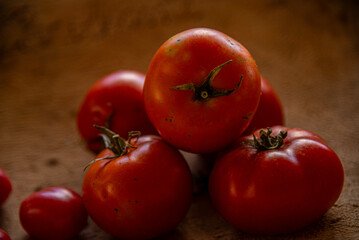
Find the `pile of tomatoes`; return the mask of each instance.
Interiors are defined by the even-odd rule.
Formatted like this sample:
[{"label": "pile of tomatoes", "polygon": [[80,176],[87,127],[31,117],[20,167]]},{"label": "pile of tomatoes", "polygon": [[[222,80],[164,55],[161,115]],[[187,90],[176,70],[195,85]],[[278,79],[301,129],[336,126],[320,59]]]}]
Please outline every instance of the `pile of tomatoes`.
[{"label": "pile of tomatoes", "polygon": [[[77,124],[81,136],[89,149],[97,154],[86,168],[82,196],[61,187],[42,190],[24,201],[20,210],[20,219],[25,230],[31,235],[41,239],[54,239],[58,232],[66,233],[57,239],[71,238],[86,227],[87,213],[97,225],[109,234],[121,239],[148,239],[160,236],[174,229],[185,217],[190,207],[193,190],[193,183],[191,171],[182,153],[188,152],[204,156],[217,156],[209,177],[208,191],[213,205],[220,215],[230,224],[241,231],[258,234],[282,234],[298,230],[320,218],[338,199],[342,189],[344,178],[343,167],[338,157],[320,136],[304,129],[284,127],[284,116],[281,102],[270,83],[261,76],[253,58],[245,47],[232,38],[218,31],[205,28],[196,28],[179,33],[166,41],[156,52],[145,74],[130,70],[122,70],[109,75],[95,83],[87,93],[78,111]],[[28,209],[44,206],[44,201],[48,201],[61,210],[54,220],[43,222],[44,216],[34,214]],[[41,235],[41,228],[51,229],[47,235]],[[40,194],[43,198],[35,198]]]}]

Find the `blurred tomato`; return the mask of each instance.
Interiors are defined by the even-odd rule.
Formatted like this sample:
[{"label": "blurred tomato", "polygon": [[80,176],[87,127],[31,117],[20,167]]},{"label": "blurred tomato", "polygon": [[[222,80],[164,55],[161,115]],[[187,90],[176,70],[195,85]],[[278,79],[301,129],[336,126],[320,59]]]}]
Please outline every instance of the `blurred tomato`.
[{"label": "blurred tomato", "polygon": [[148,119],[144,108],[142,91],[145,77],[143,73],[127,70],[122,70],[108,75],[96,82],[88,91],[78,111],[77,118],[77,126],[81,136],[86,142],[89,149],[96,153],[103,149],[103,142],[99,135],[100,131],[94,128],[93,125],[105,126],[123,137],[127,137],[129,131],[140,131],[142,135],[149,134],[158,134]]},{"label": "blurred tomato", "polygon": [[12,186],[9,178],[6,174],[1,168],[0,171],[0,206],[4,203],[9,196],[12,190]]},{"label": "blurred tomato", "polygon": [[284,113],[283,109],[282,104],[277,94],[274,89],[269,82],[265,78],[261,77],[261,95],[258,107],[256,112],[250,124],[242,135],[244,136],[250,134],[254,131],[260,128],[265,128],[277,125],[284,125]]},{"label": "blurred tomato", "polygon": [[6,233],[8,232],[3,231],[5,230],[0,229],[0,240],[11,240],[10,236]]}]

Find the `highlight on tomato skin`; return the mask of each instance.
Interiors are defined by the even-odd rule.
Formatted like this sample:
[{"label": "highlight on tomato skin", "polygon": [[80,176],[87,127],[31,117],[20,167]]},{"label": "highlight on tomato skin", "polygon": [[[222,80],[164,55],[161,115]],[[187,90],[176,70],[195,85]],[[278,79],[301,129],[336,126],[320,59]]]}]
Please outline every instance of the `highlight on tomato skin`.
[{"label": "highlight on tomato skin", "polygon": [[269,126],[284,125],[284,113],[283,106],[279,97],[275,90],[268,80],[261,75],[261,94],[259,104],[257,109],[250,124],[247,128],[241,135],[244,136],[251,134],[255,130],[262,128],[265,128]]},{"label": "highlight on tomato skin", "polygon": [[258,105],[260,94],[260,75],[256,64],[252,56],[246,48],[237,41],[222,32],[206,28],[196,28],[184,31],[175,35],[162,44],[151,60],[146,76],[144,87],[144,102],[146,111],[151,121],[161,136],[172,145],[179,149],[187,152],[204,154],[218,151],[236,139],[245,129],[249,124]]},{"label": "highlight on tomato skin", "polygon": [[344,171],[340,159],[321,137],[312,132],[298,128],[288,128],[280,126],[275,126],[269,129],[261,129],[254,132],[255,138],[251,135],[239,138],[230,149],[220,155],[216,161],[210,176],[209,187],[210,197],[214,206],[222,217],[230,224],[243,232],[268,235],[278,235],[297,231],[319,219],[331,208],[338,199],[342,191],[344,180]]},{"label": "highlight on tomato skin", "polygon": [[88,148],[96,154],[104,148],[102,140],[100,136],[100,131],[94,128],[93,125],[106,126],[119,134],[123,137],[127,136],[128,132],[135,129],[139,131],[143,134],[158,134],[148,118],[143,105],[143,87],[145,74],[132,70],[120,70],[103,77],[99,80],[88,90],[79,107],[77,115],[77,127],[81,138],[85,141]]},{"label": "highlight on tomato skin", "polygon": [[7,200],[10,195],[12,191],[12,185],[10,179],[7,174],[6,174],[4,170],[0,169],[0,206]]},{"label": "highlight on tomato skin", "polygon": [[88,215],[84,206],[80,195],[71,189],[61,186],[56,186],[52,187],[48,187],[33,193],[23,200],[20,206],[19,213],[20,222],[24,230],[31,236],[40,240],[46,240],[50,239],[55,240],[64,240],[71,239],[78,235],[87,225]]},{"label": "highlight on tomato skin", "polygon": [[87,170],[83,182],[82,190],[84,204],[91,218],[102,230],[115,237],[122,239],[151,239],[165,234],[177,227],[180,222],[185,218],[191,204],[193,184],[189,167],[185,160],[179,151],[164,141],[160,136],[148,135],[126,141],[123,139],[113,138],[116,133],[101,128],[112,141],[110,146],[125,146],[124,148],[111,150],[106,149],[99,153]]}]

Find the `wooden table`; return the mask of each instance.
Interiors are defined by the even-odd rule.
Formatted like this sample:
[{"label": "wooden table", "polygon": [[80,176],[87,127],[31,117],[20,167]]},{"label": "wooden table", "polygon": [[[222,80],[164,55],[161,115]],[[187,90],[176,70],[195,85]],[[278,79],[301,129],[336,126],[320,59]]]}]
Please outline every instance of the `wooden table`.
[{"label": "wooden table", "polygon": [[[21,227],[18,218],[18,209],[22,200],[35,190],[48,186],[63,185],[80,192],[84,173],[82,169],[94,156],[83,147],[76,129],[75,122],[77,109],[88,88],[102,76],[120,69],[131,69],[145,72],[153,54],[164,41],[178,32],[195,27],[210,27],[228,34],[246,46],[255,58],[261,72],[274,86],[283,102],[287,126],[303,128],[317,133],[322,136],[341,158],[346,176],[343,192],[337,203],[318,221],[299,232],[283,236],[282,239],[359,239],[359,132],[359,37],[358,4],[347,1],[281,1],[277,0],[253,1],[156,0],[120,1],[78,0],[48,1],[44,0],[32,1],[1,1],[0,6],[0,167],[6,171],[12,180],[13,192],[0,211],[0,228],[6,229],[15,240],[29,239]],[[178,228],[161,239],[268,239],[265,237],[248,235],[235,230],[220,218],[212,207],[206,193],[195,197],[188,215]],[[83,232],[78,239],[112,239],[91,222]]]}]

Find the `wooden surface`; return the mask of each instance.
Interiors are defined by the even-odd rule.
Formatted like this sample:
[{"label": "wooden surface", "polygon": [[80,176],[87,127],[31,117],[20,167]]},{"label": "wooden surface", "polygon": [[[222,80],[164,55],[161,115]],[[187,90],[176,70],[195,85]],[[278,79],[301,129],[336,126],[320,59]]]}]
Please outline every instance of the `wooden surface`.
[{"label": "wooden surface", "polygon": [[[12,180],[14,190],[0,211],[0,227],[8,231],[14,240],[29,239],[19,224],[18,209],[22,200],[36,189],[56,185],[64,185],[81,193],[83,167],[94,157],[84,147],[78,136],[75,124],[76,111],[87,89],[102,76],[120,69],[132,69],[144,72],[157,48],[167,39],[178,32],[195,27],[210,27],[228,34],[246,46],[255,58],[261,72],[274,86],[284,105],[287,127],[299,127],[313,131],[322,136],[337,153],[343,162],[346,177],[342,195],[333,208],[318,221],[301,231],[280,237],[283,239],[359,239],[359,134],[359,17],[358,4],[348,1],[294,1],[277,0],[253,1],[156,0],[120,1],[81,0],[45,1],[4,0],[0,4],[0,167],[6,171]],[[160,239],[270,239],[263,236],[253,236],[236,231],[221,219],[213,209],[206,194],[194,197],[192,206],[186,218],[178,228]],[[79,240],[112,239],[91,222],[81,234]]]}]

